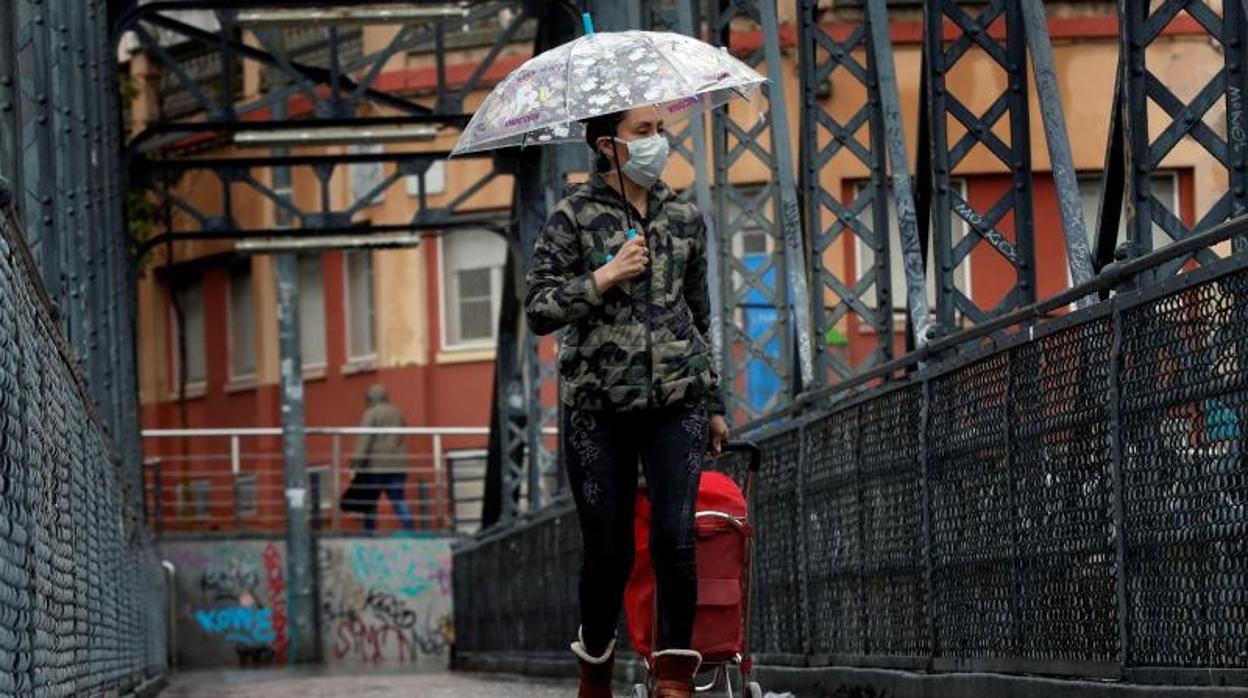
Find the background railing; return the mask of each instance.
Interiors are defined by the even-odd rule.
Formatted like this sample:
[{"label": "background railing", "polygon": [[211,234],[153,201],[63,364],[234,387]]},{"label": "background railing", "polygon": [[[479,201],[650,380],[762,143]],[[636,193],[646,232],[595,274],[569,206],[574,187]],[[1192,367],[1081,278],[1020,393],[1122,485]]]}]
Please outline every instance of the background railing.
[{"label": "background railing", "polygon": [[[241,428],[237,429],[157,429],[143,431],[146,460],[144,475],[146,519],[157,535],[284,532],[287,506],[283,471],[280,428]],[[363,531],[363,515],[343,512],[340,504],[352,481],[352,459],[357,438],[372,434],[399,434],[405,437],[409,455],[404,459],[368,469],[370,473],[404,477],[400,486],[416,531],[469,534],[479,530],[485,483],[485,463],[488,428],[417,428],[369,429],[356,427],[309,428],[307,432],[310,510],[318,513],[320,531],[333,533]],[[390,531],[404,527],[393,501],[383,494],[376,510],[377,531]],[[384,486],[374,481],[363,486],[377,494]]]},{"label": "background railing", "polygon": [[[751,514],[758,529],[751,646],[768,666],[889,668],[939,672],[995,672],[1169,683],[1248,686],[1248,601],[1243,580],[1248,557],[1248,256],[1238,255],[1141,290],[1120,292],[1090,309],[1052,315],[1061,297],[1027,308],[1007,320],[942,340],[943,360],[920,366],[935,353],[914,354],[863,379],[855,391],[812,398],[749,433],[764,449],[763,471]],[[544,653],[561,656],[575,627],[580,538],[572,510],[565,503],[512,527],[493,530],[458,548],[455,559],[457,655],[462,663]],[[1243,220],[1125,265],[1069,292],[1073,298],[1120,284],[1132,275],[1245,231]]]}]

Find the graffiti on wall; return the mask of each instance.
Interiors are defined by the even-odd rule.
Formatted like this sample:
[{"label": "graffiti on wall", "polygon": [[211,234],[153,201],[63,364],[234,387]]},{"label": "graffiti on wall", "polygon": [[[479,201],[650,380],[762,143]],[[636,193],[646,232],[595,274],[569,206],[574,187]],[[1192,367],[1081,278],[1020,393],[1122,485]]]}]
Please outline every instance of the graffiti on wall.
[{"label": "graffiti on wall", "polygon": [[263,564],[267,590],[273,606],[272,618],[274,631],[274,638],[272,642],[275,658],[278,663],[285,663],[289,641],[287,634],[286,609],[286,592],[284,555],[278,549],[275,543],[269,542],[263,551]]},{"label": "graffiti on wall", "polygon": [[235,541],[231,542],[198,542],[166,545],[164,552],[177,568],[179,612],[179,658],[187,666],[261,666],[284,662],[288,648],[283,547],[273,542]]},{"label": "graffiti on wall", "polygon": [[240,606],[195,611],[195,619],[206,633],[223,635],[226,641],[245,646],[272,644],[276,638],[272,623],[273,609]]},{"label": "graffiti on wall", "polygon": [[320,551],[320,567],[322,575],[322,626],[325,632],[324,645],[327,659],[340,663],[363,664],[383,664],[444,663],[453,635],[451,604],[450,548],[448,541],[400,539],[366,540],[323,541]]},{"label": "graffiti on wall", "polygon": [[[450,541],[446,540],[402,538],[366,539],[324,538],[318,542],[321,645],[322,656],[330,663],[354,665],[410,665],[445,666],[453,637]],[[285,546],[282,541],[237,540],[226,542],[190,541],[163,545],[165,556],[177,566],[179,613],[179,660],[188,667],[260,666],[286,663],[290,648]]]}]

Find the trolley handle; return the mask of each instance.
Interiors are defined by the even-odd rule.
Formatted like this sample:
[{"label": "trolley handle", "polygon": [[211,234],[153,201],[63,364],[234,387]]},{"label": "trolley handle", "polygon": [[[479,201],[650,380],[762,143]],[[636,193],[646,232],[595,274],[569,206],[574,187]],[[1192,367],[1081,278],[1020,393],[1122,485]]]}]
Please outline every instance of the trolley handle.
[{"label": "trolley handle", "polygon": [[748,453],[750,457],[749,470],[753,473],[759,473],[761,469],[761,464],[762,452],[759,446],[753,442],[747,441],[732,441],[725,444],[723,448],[723,454],[734,453]]}]

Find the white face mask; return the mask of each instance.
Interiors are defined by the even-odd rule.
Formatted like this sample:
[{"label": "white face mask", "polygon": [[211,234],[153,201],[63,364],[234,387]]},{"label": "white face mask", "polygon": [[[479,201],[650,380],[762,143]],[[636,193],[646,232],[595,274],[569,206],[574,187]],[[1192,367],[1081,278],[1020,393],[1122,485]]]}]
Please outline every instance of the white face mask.
[{"label": "white face mask", "polygon": [[629,158],[622,168],[622,173],[637,184],[648,189],[659,179],[666,167],[670,154],[670,146],[665,135],[656,133],[650,136],[627,141],[617,138],[616,141],[624,143],[628,147]]}]

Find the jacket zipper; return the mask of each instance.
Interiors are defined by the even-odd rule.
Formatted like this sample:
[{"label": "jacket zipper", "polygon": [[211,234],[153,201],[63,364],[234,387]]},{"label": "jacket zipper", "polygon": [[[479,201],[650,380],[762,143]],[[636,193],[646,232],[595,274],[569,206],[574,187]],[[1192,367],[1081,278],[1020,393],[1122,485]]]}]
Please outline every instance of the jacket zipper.
[{"label": "jacket zipper", "polygon": [[629,202],[624,204],[631,208],[633,213],[637,214],[637,218],[639,229],[638,233],[646,236],[648,261],[646,298],[643,316],[643,322],[645,326],[645,344],[647,365],[646,408],[653,407],[656,401],[654,379],[654,363],[652,333],[651,313],[653,300],[654,252],[653,241],[649,239],[648,222],[651,211],[647,210],[647,216],[643,217],[637,209]]},{"label": "jacket zipper", "polygon": [[[651,317],[653,301],[654,253],[651,241],[647,238],[647,248],[649,257],[646,302],[645,322],[648,374],[647,407],[653,407],[656,401],[654,375],[655,371],[651,330]],[[643,222],[643,228],[648,236],[648,232]]]}]

